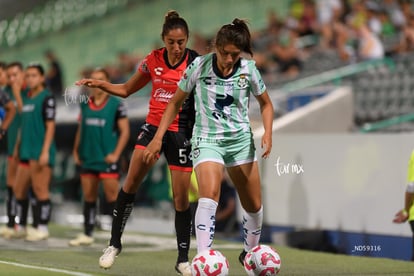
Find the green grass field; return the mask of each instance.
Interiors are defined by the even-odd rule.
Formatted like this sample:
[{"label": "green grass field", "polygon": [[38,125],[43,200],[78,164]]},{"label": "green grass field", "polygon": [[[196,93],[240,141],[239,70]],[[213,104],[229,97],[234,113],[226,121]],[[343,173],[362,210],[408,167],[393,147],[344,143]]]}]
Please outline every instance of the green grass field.
[{"label": "green grass field", "polygon": [[[176,255],[174,248],[174,237],[158,235],[157,236],[126,233],[123,251],[110,270],[101,270],[98,265],[98,259],[106,243],[109,233],[105,232],[97,233],[98,238],[94,246],[83,248],[71,248],[66,245],[68,240],[76,234],[78,230],[58,226],[54,226],[51,231],[52,237],[47,241],[43,241],[35,244],[23,241],[8,241],[1,239],[0,244],[0,275],[77,275],[81,276],[94,275],[141,275],[145,276],[156,275],[176,275],[173,268]],[[279,275],[414,275],[414,263],[380,258],[358,257],[312,252],[273,245],[278,251],[282,259],[282,268]],[[246,275],[242,266],[238,263],[237,259],[241,248],[241,244],[217,240],[214,247],[220,251],[228,258],[230,265],[230,275]],[[195,256],[195,251],[191,250],[191,256]]]}]

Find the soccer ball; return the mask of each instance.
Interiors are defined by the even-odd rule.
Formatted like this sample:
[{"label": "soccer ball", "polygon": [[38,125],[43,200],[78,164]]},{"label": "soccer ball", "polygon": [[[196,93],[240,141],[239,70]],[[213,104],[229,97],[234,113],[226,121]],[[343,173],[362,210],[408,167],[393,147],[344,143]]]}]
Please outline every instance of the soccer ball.
[{"label": "soccer ball", "polygon": [[278,274],[280,270],[281,264],[281,259],[278,253],[272,248],[266,245],[259,245],[249,250],[245,257],[244,262],[244,266],[245,270],[249,276],[269,276]]},{"label": "soccer ball", "polygon": [[199,253],[193,258],[191,266],[192,276],[227,276],[229,273],[229,265],[227,260],[225,256],[219,251],[210,249]]}]

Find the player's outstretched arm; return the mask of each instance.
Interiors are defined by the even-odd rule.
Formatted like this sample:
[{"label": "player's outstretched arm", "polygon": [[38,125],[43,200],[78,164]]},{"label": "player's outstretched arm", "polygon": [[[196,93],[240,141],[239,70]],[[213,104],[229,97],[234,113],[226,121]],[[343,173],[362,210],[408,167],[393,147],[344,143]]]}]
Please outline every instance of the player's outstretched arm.
[{"label": "player's outstretched arm", "polygon": [[257,101],[259,102],[262,118],[264,129],[264,134],[262,138],[261,144],[262,150],[264,147],[264,151],[262,155],[262,158],[268,158],[270,154],[272,147],[272,131],[274,114],[274,110],[273,105],[267,91],[265,91],[265,92],[258,96],[256,96]]},{"label": "player's outstretched arm", "polygon": [[162,139],[168,128],[178,113],[183,103],[189,94],[178,88],[174,95],[171,99],[167,106],[160,123],[158,128],[151,142],[149,143],[144,152],[144,162],[149,164],[156,159],[159,154],[161,147]]},{"label": "player's outstretched arm", "polygon": [[138,71],[126,82],[121,84],[113,84],[109,82],[101,80],[91,79],[88,78],[80,80],[75,83],[77,85],[82,85],[93,88],[99,88],[105,91],[110,94],[124,98],[125,98],[139,90],[145,86],[151,79],[149,75],[145,75]]}]

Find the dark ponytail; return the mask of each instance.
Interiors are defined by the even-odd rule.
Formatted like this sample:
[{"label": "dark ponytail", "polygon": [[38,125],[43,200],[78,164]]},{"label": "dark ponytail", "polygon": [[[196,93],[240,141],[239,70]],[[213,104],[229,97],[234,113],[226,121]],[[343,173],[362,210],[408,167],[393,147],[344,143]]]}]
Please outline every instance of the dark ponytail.
[{"label": "dark ponytail", "polygon": [[169,31],[179,28],[183,29],[187,36],[188,37],[189,35],[189,31],[188,26],[185,20],[181,17],[179,15],[175,10],[169,10],[165,16],[164,22],[161,35],[162,39],[167,35]]},{"label": "dark ponytail", "polygon": [[231,24],[227,24],[222,26],[216,35],[215,44],[216,48],[223,48],[225,45],[232,44],[241,50],[253,56],[253,53],[251,43],[251,35],[249,29],[247,25],[247,21],[241,19],[235,18]]}]

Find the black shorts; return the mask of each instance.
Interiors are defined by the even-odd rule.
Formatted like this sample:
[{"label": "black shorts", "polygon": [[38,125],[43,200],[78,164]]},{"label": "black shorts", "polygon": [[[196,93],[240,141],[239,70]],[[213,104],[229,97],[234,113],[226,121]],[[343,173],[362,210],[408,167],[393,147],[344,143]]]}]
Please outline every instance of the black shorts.
[{"label": "black shorts", "polygon": [[[192,170],[192,161],[190,158],[191,149],[190,138],[191,138],[189,130],[178,131],[180,132],[167,131],[163,138],[162,145],[160,153],[164,153],[169,167],[172,170],[178,170],[182,171],[191,172]],[[141,149],[145,149],[147,145],[151,142],[157,130],[157,127],[146,123],[141,127],[136,142],[135,148]]]},{"label": "black shorts", "polygon": [[102,179],[109,178],[114,178],[118,179],[119,177],[119,167],[117,163],[111,163],[113,164],[108,164],[107,168],[104,170],[98,170],[81,167],[81,169],[80,173],[81,177],[94,177]]}]

